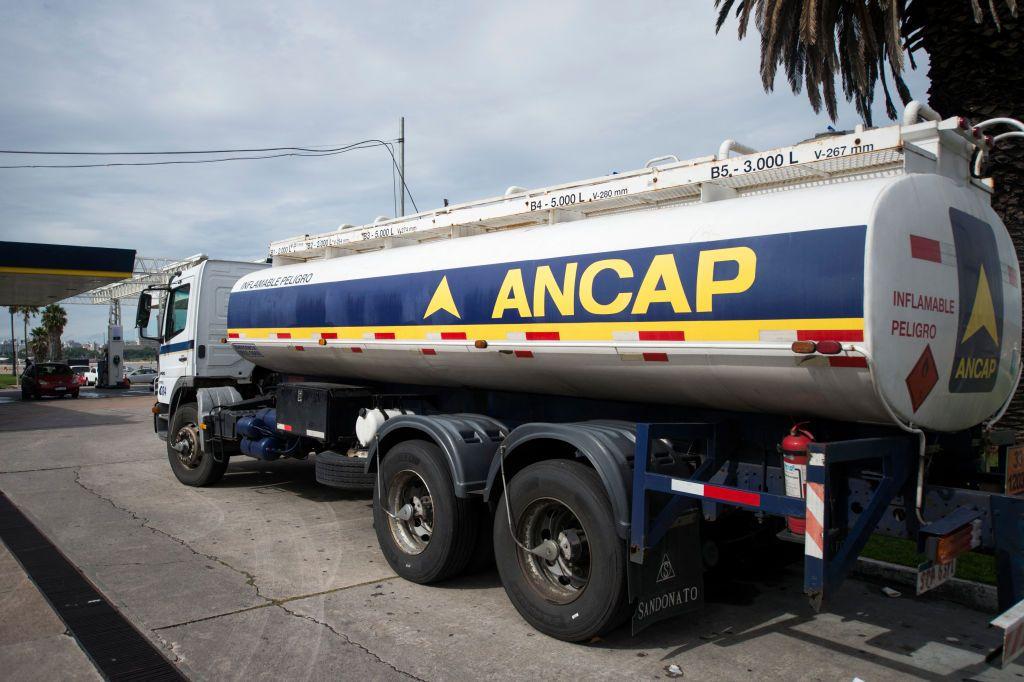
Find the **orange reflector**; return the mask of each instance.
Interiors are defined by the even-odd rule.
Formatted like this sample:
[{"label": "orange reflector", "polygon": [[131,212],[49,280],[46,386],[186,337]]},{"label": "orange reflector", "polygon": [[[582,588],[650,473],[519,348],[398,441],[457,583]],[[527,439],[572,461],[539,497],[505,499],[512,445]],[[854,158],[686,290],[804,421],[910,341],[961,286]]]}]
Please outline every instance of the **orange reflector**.
[{"label": "orange reflector", "polygon": [[206,430],[207,429],[207,425],[205,423],[201,423],[198,427],[202,430]]},{"label": "orange reflector", "polygon": [[160,408],[156,405],[154,405],[151,409],[152,414],[156,415],[160,413]]},{"label": "orange reflector", "polygon": [[816,342],[807,340],[808,341],[796,341],[792,343],[791,348],[792,352],[800,354],[810,354],[815,352],[817,347]]},{"label": "orange reflector", "polygon": [[840,353],[842,349],[840,341],[830,340],[817,341],[816,348],[817,352],[822,354],[831,355]]},{"label": "orange reflector", "polygon": [[488,341],[481,339],[479,339],[474,342],[474,346],[479,349],[486,349],[488,346]]},{"label": "orange reflector", "polygon": [[222,337],[220,340],[221,345],[222,344],[226,344],[228,342],[227,339],[228,338]]},{"label": "orange reflector", "polygon": [[321,337],[318,341],[318,344],[322,346],[325,346],[326,344],[326,339],[322,338]]},{"label": "orange reflector", "polygon": [[[975,522],[961,527],[947,535],[938,538],[935,545],[934,560],[939,563],[948,563],[960,555],[970,551],[976,544],[975,539],[976,535]],[[978,525],[980,531],[980,523]]]}]

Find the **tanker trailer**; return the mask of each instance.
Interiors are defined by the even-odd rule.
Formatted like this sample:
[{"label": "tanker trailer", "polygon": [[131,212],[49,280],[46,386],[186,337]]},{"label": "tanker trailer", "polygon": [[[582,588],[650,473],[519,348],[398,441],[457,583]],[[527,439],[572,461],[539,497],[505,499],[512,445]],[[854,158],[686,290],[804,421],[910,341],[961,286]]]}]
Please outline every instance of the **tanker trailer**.
[{"label": "tanker trailer", "polygon": [[[960,119],[940,120],[915,104],[903,125],[832,135],[761,153],[726,140],[716,155],[693,160],[654,159],[641,170],[531,191],[513,187],[504,196],[271,244],[272,267],[244,275],[231,287],[224,342],[254,367],[249,377],[171,387],[155,409],[167,424],[169,460],[180,480],[199,485],[216,481],[234,453],[266,459],[315,454],[319,480],[329,484],[357,480],[373,489],[377,537],[390,566],[404,578],[426,584],[452,577],[494,554],[508,595],[524,618],[546,634],[578,642],[605,631],[632,614],[634,630],[702,604],[702,576],[716,552],[702,551],[722,523],[739,517],[805,546],[806,591],[818,607],[837,586],[872,530],[949,542],[969,528],[990,549],[999,535],[990,516],[963,510],[979,502],[967,494],[930,503],[976,464],[970,445],[986,438],[1014,392],[1020,373],[1021,309],[1019,265],[1007,231],[990,206],[991,184],[971,172],[991,143]],[[815,433],[805,458],[779,459],[777,445],[799,420]],[[207,452],[200,474],[182,469],[181,447]],[[784,516],[803,520],[799,533],[781,528]],[[909,514],[890,514],[896,500],[909,500]],[[935,556],[937,567],[953,561],[948,552]],[[192,422],[173,416],[181,404]],[[934,464],[926,482],[925,453]]]}]

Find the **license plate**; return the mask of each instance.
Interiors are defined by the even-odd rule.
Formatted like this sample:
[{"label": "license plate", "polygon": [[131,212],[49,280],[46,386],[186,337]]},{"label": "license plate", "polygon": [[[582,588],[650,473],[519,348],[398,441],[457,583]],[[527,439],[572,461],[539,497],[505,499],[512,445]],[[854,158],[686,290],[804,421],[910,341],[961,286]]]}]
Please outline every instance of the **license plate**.
[{"label": "license plate", "polygon": [[956,558],[946,564],[939,564],[931,562],[926,562],[918,566],[918,570],[916,584],[916,594],[920,595],[948,581],[955,575],[956,569]]},{"label": "license plate", "polygon": [[55,387],[54,390],[58,392],[65,391],[67,390],[66,387]]}]

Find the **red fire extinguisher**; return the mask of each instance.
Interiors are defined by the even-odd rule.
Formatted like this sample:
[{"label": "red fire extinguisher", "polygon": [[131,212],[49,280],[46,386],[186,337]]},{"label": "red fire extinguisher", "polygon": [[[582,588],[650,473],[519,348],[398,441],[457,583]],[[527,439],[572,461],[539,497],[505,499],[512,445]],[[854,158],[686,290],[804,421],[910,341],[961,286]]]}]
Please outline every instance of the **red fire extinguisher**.
[{"label": "red fire extinguisher", "polygon": [[[814,435],[801,427],[807,422],[794,424],[787,436],[783,440],[781,445],[783,456],[783,470],[786,496],[805,498],[806,467],[809,461],[808,447],[810,443],[814,441]],[[787,527],[791,533],[801,535],[805,533],[806,524],[805,517],[787,516]]]}]

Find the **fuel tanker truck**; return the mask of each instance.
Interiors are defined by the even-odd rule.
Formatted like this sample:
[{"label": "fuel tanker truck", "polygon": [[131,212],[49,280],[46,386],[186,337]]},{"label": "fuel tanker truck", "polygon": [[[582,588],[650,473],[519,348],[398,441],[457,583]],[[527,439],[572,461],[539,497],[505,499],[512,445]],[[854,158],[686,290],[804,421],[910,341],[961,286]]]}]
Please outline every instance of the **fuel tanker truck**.
[{"label": "fuel tanker truck", "polygon": [[[1024,500],[1002,493],[1005,457],[1014,435],[993,429],[1016,389],[1021,369],[1021,272],[1008,232],[990,205],[992,182],[982,176],[996,124],[942,118],[915,102],[900,125],[825,135],[786,147],[759,152],[729,139],[706,158],[654,158],[639,170],[533,190],[511,187],[503,196],[272,243],[266,265],[209,261],[175,275],[162,293],[160,375],[153,421],[175,474],[184,485],[213,485],[234,457],[314,457],[318,480],[328,485],[372,488],[375,532],[390,568],[407,580],[433,584],[494,561],[511,602],[530,625],[556,638],[582,642],[631,619],[634,630],[703,605],[705,572],[728,560],[736,539],[762,532],[802,546],[806,593],[818,609],[833,595],[872,532],[914,538],[931,560],[919,570],[922,590],[951,576],[957,555],[975,547],[998,554],[1001,603],[1008,609],[1024,597],[1021,524]],[[154,298],[141,299],[138,324],[147,325]]]}]

